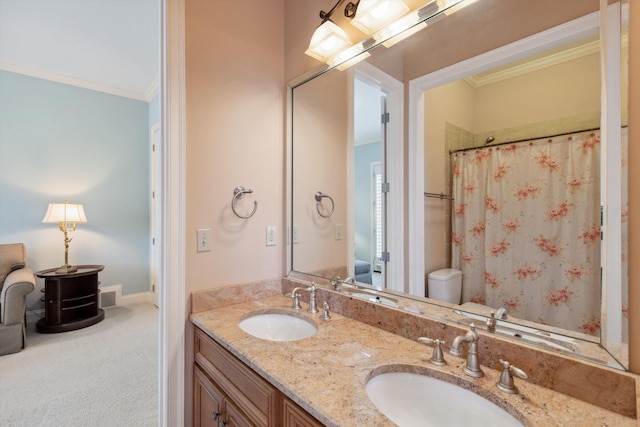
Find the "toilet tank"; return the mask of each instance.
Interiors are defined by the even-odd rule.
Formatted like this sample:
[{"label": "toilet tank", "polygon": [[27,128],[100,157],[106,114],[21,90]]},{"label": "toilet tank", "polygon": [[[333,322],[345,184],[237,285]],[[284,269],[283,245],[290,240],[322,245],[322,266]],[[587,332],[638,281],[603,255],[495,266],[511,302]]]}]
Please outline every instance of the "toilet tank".
[{"label": "toilet tank", "polygon": [[449,268],[447,269],[442,269],[429,273],[428,278],[428,297],[438,300],[455,304],[460,304],[462,285],[462,272],[459,270]]}]

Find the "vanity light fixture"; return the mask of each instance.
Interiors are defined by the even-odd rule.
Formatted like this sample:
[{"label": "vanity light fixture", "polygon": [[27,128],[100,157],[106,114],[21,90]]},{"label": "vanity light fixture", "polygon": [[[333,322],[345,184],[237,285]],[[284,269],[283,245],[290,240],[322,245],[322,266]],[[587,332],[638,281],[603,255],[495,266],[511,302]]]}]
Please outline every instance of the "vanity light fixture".
[{"label": "vanity light fixture", "polygon": [[[374,34],[356,44],[352,44],[344,30],[331,21],[331,16],[346,0],[338,0],[329,12],[320,11],[321,24],[315,31],[311,39],[310,45],[305,54],[326,63],[330,66],[343,70],[367,58],[370,54],[365,51],[376,42],[381,43],[386,47],[390,47],[427,26],[425,19],[436,16],[436,20],[441,17],[451,14],[476,0],[430,0],[422,7],[408,14],[409,8],[402,0],[358,0],[347,2],[344,11],[344,16],[352,19],[351,24],[368,35]],[[445,14],[437,15],[439,11],[444,11]]]},{"label": "vanity light fixture", "polygon": [[58,274],[65,274],[77,271],[77,266],[71,266],[68,262],[68,256],[69,244],[72,239],[68,235],[68,233],[76,230],[76,223],[87,223],[87,219],[82,204],[72,203],[68,203],[65,199],[65,203],[50,203],[43,219],[41,223],[54,223],[59,225],[59,229],[64,233],[65,250],[64,263],[56,272]]},{"label": "vanity light fixture", "polygon": [[410,9],[400,0],[358,0],[355,6],[356,13],[354,18],[352,19],[351,24],[368,35],[373,33],[388,25],[407,13]]},{"label": "vanity light fixture", "polygon": [[305,52],[307,55],[324,62],[339,52],[352,45],[345,32],[331,21],[327,19],[314,31],[309,47]]},{"label": "vanity light fixture", "polygon": [[425,22],[418,23],[421,19],[416,11],[407,15],[378,32],[374,37],[378,42],[382,41],[383,46],[388,48],[409,37],[427,26]]},{"label": "vanity light fixture", "polygon": [[382,29],[374,35],[374,38],[388,48],[409,37],[427,26],[423,19],[434,16],[441,8],[440,4],[436,0],[428,2],[428,4],[404,16]]},{"label": "vanity light fixture", "polygon": [[350,47],[339,53],[326,61],[328,65],[332,67],[337,65],[337,69],[342,71],[371,56],[369,52],[363,52],[364,48],[361,43]]},{"label": "vanity light fixture", "polygon": [[[320,11],[319,17],[323,20],[314,32],[311,39],[309,47],[304,53],[320,61],[325,62],[332,57],[352,45],[352,44],[344,30],[332,22],[330,18],[335,11],[345,0],[339,0],[329,12]],[[345,8],[345,16],[348,16]]]}]

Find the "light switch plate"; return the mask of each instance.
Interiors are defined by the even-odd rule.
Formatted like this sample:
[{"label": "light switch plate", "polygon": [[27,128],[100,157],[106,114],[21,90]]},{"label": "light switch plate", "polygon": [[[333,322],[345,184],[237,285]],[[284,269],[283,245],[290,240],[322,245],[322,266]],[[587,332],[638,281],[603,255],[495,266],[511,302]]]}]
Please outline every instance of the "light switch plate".
[{"label": "light switch plate", "polygon": [[202,252],[211,251],[211,229],[197,229],[197,251]]},{"label": "light switch plate", "polygon": [[342,240],[343,236],[343,228],[342,224],[336,224],[335,227],[335,240]]}]

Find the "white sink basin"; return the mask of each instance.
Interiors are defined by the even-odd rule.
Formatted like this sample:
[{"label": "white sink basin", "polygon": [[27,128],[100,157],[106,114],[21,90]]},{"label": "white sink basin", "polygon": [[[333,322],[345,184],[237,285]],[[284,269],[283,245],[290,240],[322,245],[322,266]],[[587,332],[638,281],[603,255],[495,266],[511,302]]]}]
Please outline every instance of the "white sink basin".
[{"label": "white sink basin", "polygon": [[247,333],[261,339],[273,341],[294,341],[299,340],[313,336],[318,330],[316,325],[310,320],[295,315],[294,313],[288,314],[277,312],[262,312],[251,314],[239,322],[239,327]]},{"label": "white sink basin", "polygon": [[423,427],[431,426],[446,427],[498,426],[502,427],[523,425],[503,409],[480,396],[463,388],[447,382],[421,374],[405,372],[391,372],[377,375],[371,378],[366,385],[366,391],[370,399],[381,412],[400,427],[418,426]]}]

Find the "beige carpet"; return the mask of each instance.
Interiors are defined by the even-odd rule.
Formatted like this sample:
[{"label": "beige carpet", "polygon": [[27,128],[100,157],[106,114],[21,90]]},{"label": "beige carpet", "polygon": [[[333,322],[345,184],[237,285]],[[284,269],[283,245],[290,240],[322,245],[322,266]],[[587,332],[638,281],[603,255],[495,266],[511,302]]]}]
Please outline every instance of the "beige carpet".
[{"label": "beige carpet", "polygon": [[79,330],[56,334],[40,334],[35,331],[35,324],[28,324],[27,348],[16,354],[0,356],[0,426],[106,426],[157,426],[158,388],[157,382],[158,360],[158,309],[150,304],[132,304],[105,309],[105,318],[101,323]]}]

